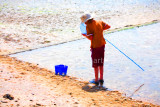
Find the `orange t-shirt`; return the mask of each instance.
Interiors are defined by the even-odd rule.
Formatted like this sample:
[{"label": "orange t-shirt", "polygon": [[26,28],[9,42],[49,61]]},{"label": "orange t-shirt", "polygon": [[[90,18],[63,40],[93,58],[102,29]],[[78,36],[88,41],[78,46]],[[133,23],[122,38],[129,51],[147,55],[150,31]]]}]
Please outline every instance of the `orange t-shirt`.
[{"label": "orange t-shirt", "polygon": [[92,20],[90,21],[88,21],[84,24],[86,24],[87,36],[89,34],[93,34],[93,39],[91,41],[91,48],[97,48],[102,46],[106,44],[106,42],[103,36],[103,30],[109,29],[110,27],[110,26],[102,21]]}]

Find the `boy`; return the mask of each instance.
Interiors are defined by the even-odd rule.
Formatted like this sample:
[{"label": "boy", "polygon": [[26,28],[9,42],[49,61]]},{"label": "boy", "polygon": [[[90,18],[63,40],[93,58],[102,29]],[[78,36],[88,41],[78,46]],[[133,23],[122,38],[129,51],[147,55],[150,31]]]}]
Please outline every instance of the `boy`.
[{"label": "boy", "polygon": [[[103,78],[103,70],[104,58],[105,44],[106,44],[105,40],[103,36],[103,30],[106,30],[110,28],[110,26],[102,21],[94,20],[92,16],[89,14],[85,14],[80,17],[81,21],[82,21],[80,27],[82,35],[84,36],[91,41],[91,52],[92,62],[92,66],[94,69],[95,75],[95,79],[94,83],[95,83],[97,87],[98,86],[100,82],[101,87],[102,86],[104,81]],[[98,74],[100,70],[100,79],[98,79]]]}]

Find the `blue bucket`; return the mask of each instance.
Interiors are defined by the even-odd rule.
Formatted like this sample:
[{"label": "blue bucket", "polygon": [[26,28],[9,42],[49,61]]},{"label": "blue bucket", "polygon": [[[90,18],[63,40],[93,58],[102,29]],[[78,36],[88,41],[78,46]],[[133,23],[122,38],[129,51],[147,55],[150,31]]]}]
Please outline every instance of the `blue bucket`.
[{"label": "blue bucket", "polygon": [[55,75],[60,75],[65,76],[67,73],[68,66],[66,65],[61,65],[63,64],[59,65],[56,65],[55,68]]}]

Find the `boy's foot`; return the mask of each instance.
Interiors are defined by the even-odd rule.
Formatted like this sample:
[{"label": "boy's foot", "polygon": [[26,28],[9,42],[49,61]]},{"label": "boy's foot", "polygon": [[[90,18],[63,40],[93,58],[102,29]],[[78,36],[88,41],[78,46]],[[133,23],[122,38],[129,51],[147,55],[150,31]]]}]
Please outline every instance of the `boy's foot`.
[{"label": "boy's foot", "polygon": [[104,80],[99,80],[100,86],[103,86]]},{"label": "boy's foot", "polygon": [[95,81],[95,79],[92,80],[88,82],[94,84],[97,86],[99,85],[99,81]]}]

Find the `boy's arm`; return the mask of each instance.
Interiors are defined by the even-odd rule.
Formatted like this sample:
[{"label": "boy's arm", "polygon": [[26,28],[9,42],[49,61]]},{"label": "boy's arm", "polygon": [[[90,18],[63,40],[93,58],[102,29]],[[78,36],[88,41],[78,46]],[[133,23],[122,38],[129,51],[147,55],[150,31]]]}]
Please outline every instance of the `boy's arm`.
[{"label": "boy's arm", "polygon": [[103,29],[104,30],[106,30],[110,28],[111,26],[107,24],[106,23]]},{"label": "boy's arm", "polygon": [[87,39],[92,40],[93,38],[93,32],[91,32],[91,29],[90,31],[89,26],[86,26],[86,28],[87,34],[85,36]]},{"label": "boy's arm", "polygon": [[111,26],[103,22],[102,21],[103,29],[104,30],[106,30],[110,28]]},{"label": "boy's arm", "polygon": [[85,34],[82,34],[83,36],[90,40],[92,40],[93,36],[93,34],[87,34],[89,35]]}]

